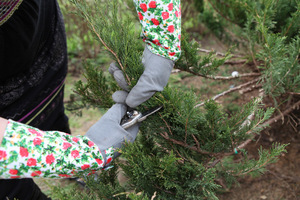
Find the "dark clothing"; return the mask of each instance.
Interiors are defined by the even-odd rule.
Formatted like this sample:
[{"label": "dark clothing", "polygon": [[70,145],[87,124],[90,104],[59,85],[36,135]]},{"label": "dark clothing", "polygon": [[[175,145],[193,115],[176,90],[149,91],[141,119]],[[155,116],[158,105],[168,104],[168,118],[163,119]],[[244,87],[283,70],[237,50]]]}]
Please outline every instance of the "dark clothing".
[{"label": "dark clothing", "polygon": [[[0,27],[0,67],[1,71],[0,76],[0,116],[18,121],[25,115],[31,111],[45,99],[65,78],[67,71],[67,62],[66,43],[64,27],[62,17],[57,4],[56,0],[24,0],[11,18]],[[56,120],[55,117],[51,119],[44,115],[41,115],[30,124],[37,127],[46,120],[48,125],[46,129],[51,128],[52,122]],[[21,122],[25,123],[38,112],[39,108],[27,118]],[[50,108],[56,106],[50,105]]]},{"label": "dark clothing", "polygon": [[[67,63],[66,40],[63,20],[56,0],[24,0],[15,13],[0,28],[0,116],[9,119],[25,123],[37,115],[29,124],[42,130],[57,130],[69,133],[68,118],[64,115],[63,96],[63,89],[54,97],[52,94],[64,80],[67,72]],[[0,200],[5,199],[26,199],[30,200],[41,199],[47,199],[32,179],[15,179],[13,180],[0,180]]]}]

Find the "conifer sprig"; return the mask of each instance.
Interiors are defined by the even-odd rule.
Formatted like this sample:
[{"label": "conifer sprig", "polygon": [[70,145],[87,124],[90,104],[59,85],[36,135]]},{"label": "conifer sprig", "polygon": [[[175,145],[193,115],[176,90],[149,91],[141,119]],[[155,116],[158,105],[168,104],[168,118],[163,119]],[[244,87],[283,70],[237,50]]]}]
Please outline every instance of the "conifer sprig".
[{"label": "conifer sprig", "polygon": [[142,74],[143,68],[140,59],[142,52],[141,42],[137,40],[138,36],[137,32],[135,30],[134,23],[131,22],[128,17],[118,14],[118,1],[104,2],[98,0],[94,0],[86,2],[82,0],[71,0],[75,5],[78,9],[78,13],[89,25],[92,30],[96,36],[96,38],[109,52],[114,60],[118,63],[120,68],[124,73],[128,84],[133,87],[135,85],[138,78]]}]

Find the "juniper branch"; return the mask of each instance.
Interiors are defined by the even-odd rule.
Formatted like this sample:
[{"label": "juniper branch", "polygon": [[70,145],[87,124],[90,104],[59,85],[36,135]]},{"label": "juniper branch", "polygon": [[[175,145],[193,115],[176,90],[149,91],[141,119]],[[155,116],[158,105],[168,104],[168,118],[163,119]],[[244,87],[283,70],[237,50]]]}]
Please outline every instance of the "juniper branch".
[{"label": "juniper branch", "polygon": [[[265,122],[260,126],[263,127],[267,127],[276,122],[283,117],[282,116],[281,114],[278,115]],[[300,101],[299,101],[293,105],[282,113],[282,114],[286,116],[287,115],[289,114],[296,109],[299,109],[300,103]],[[237,147],[237,149],[241,149],[248,145],[252,140],[253,142],[253,140],[256,135],[254,135],[249,139],[248,139]]]},{"label": "juniper branch", "polygon": [[276,122],[282,118],[282,116],[283,115],[285,116],[292,112],[293,111],[297,109],[299,109],[300,105],[300,101],[298,101],[289,108],[287,109],[283,112],[282,113],[282,114],[281,116],[281,114],[274,117],[264,123],[263,125],[270,125]]},{"label": "juniper branch", "polygon": [[216,7],[211,1],[212,0],[208,0],[208,1],[215,11],[221,16],[225,19],[233,24],[238,25],[238,24],[227,17],[218,9]]},{"label": "juniper branch", "polygon": [[213,153],[196,148],[198,147],[191,146],[181,141],[180,141],[170,138],[166,132],[165,131],[163,135],[163,133],[159,133],[163,138],[167,140],[172,142],[173,143],[187,148],[194,151],[198,152],[198,153],[211,156],[215,155],[217,154]]},{"label": "juniper branch", "polygon": [[[94,25],[91,21],[86,13],[82,11],[81,13],[85,16],[86,21],[88,22],[91,27],[93,31],[96,35],[102,44],[106,47],[108,51],[112,53],[116,59],[122,71],[125,72],[125,69],[117,54],[107,45],[100,35],[96,30]],[[130,79],[126,73],[124,73],[126,77],[128,85],[131,85],[131,83]]]}]

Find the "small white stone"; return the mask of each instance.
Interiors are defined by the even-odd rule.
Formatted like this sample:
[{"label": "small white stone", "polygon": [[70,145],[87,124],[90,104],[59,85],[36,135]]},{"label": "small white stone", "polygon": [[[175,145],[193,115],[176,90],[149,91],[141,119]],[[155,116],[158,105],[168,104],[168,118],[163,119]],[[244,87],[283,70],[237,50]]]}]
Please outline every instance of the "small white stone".
[{"label": "small white stone", "polygon": [[231,77],[238,77],[239,75],[240,74],[236,71],[233,71],[231,75],[233,76]]},{"label": "small white stone", "polygon": [[262,195],[261,197],[260,195],[260,199],[264,199],[263,200],[267,199],[267,196],[266,195]]}]

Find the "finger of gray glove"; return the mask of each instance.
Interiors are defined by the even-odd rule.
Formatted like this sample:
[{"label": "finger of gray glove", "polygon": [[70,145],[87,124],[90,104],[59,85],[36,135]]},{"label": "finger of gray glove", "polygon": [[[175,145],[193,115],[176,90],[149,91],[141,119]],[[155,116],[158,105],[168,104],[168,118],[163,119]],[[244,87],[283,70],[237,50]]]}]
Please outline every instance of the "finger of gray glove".
[{"label": "finger of gray glove", "polygon": [[128,91],[129,91],[129,87],[128,84],[125,79],[123,72],[121,70],[117,70],[116,72],[115,70],[113,77],[114,75],[114,78],[118,84],[123,90]]},{"label": "finger of gray glove", "polygon": [[115,62],[113,63],[111,63],[109,69],[108,69],[111,75],[113,75],[113,76],[117,83],[123,90],[128,91],[129,91],[129,88],[128,83],[127,83],[123,73],[122,70],[120,70]]},{"label": "finger of gray glove", "polygon": [[138,106],[150,98],[154,93],[158,91],[162,91],[165,86],[166,86],[171,73],[172,69],[174,65],[174,61],[154,54],[145,46],[143,57],[143,62],[145,69],[142,75],[139,79],[138,82],[132,89],[128,95],[126,100],[126,104],[130,107],[134,108]]},{"label": "finger of gray glove", "polygon": [[128,92],[124,91],[116,91],[112,96],[114,102],[116,103],[125,104],[126,99],[128,95]]},{"label": "finger of gray glove", "polygon": [[113,74],[116,70],[120,70],[116,63],[117,62],[112,62],[109,67],[108,70],[111,75],[113,75]]},{"label": "finger of gray glove", "polygon": [[133,142],[138,134],[139,127],[140,126],[136,125],[126,130],[121,127],[120,122],[122,118],[125,114],[127,110],[127,106],[123,104],[116,104],[110,108],[102,117],[102,118],[91,127],[85,135],[96,144],[102,153],[102,154],[106,160],[104,151],[111,147],[117,148],[121,148],[124,143],[124,141]]}]

